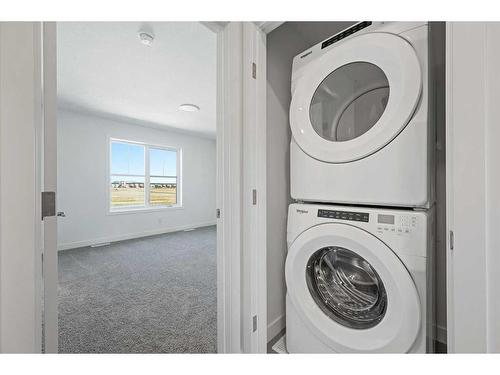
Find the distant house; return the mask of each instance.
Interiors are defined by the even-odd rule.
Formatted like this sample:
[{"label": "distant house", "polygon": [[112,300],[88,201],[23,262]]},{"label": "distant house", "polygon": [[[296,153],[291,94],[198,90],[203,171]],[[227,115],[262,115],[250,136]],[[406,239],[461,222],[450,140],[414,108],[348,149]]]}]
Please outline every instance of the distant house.
[{"label": "distant house", "polygon": [[172,188],[176,188],[176,184],[174,183],[151,183],[151,188],[155,189],[162,188],[167,188],[171,189]]}]

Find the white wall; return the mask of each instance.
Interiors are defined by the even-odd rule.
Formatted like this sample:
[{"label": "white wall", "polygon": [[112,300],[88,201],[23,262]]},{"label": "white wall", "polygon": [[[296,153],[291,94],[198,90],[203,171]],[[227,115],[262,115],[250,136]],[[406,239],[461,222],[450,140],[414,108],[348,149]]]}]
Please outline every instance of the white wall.
[{"label": "white wall", "polygon": [[[215,140],[173,131],[153,128],[81,113],[64,110],[58,111],[58,210],[66,212],[66,217],[59,220],[58,235],[58,248],[64,249],[184,229],[188,228],[215,224],[215,202],[216,156]],[[152,212],[108,214],[107,175],[107,163],[108,137],[182,148],[182,199],[183,207],[179,209],[168,209]]]},{"label": "white wall", "polygon": [[28,22],[1,22],[0,27],[0,352],[21,352],[26,353],[40,351],[40,333],[41,323],[36,301],[40,297],[40,290],[37,286],[37,277],[41,268],[41,253],[37,236],[41,224],[39,207],[40,201],[35,189],[37,181],[35,172],[36,158],[35,150],[36,142],[36,135],[40,128],[40,78],[39,24]]},{"label": "white wall", "polygon": [[289,124],[289,107],[291,99],[291,70],[293,57],[311,46],[349,26],[353,22],[287,22],[267,35],[267,213],[267,305],[268,341],[277,335],[285,326],[285,299],[286,289],[284,275],[284,268],[287,248],[286,239],[287,210],[290,202],[289,152],[291,136]]}]

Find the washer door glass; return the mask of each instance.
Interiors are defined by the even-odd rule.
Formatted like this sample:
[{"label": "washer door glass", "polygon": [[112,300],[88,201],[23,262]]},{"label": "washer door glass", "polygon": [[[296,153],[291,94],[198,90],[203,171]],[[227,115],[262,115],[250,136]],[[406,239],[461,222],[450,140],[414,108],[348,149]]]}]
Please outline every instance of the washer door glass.
[{"label": "washer door glass", "polygon": [[376,326],[384,317],[387,307],[387,294],[383,284],[378,274],[366,260],[354,252],[341,247],[329,246],[316,251],[310,258],[307,264],[306,277],[309,290],[314,300],[324,313],[338,323],[350,328],[359,329],[366,329]]},{"label": "washer door glass", "polygon": [[331,73],[324,79],[314,93],[310,104],[309,113],[312,126],[318,135],[327,140],[337,142],[349,141],[360,136],[365,133],[375,125],[382,115],[388,103],[390,90],[387,77],[379,67],[371,63],[365,62],[354,62],[342,66]]}]

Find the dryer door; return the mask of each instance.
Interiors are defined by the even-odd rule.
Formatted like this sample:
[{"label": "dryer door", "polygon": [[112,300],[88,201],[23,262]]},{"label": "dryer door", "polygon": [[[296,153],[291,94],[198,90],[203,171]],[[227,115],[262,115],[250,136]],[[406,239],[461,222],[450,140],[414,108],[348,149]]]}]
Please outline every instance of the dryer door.
[{"label": "dryer door", "polygon": [[286,262],[286,278],[288,294],[305,325],[323,342],[337,352],[408,352],[417,338],[421,324],[420,301],[416,287],[407,269],[391,249],[376,237],[363,230],[350,225],[335,223],[328,223],[316,226],[304,232],[291,244]]},{"label": "dryer door", "polygon": [[306,67],[304,74],[299,77],[293,93],[290,110],[290,123],[294,139],[304,152],[319,160],[332,163],[345,163],[363,158],[381,149],[398,135],[408,123],[416,108],[422,92],[422,76],[418,58],[412,46],[404,39],[396,35],[387,33],[370,33],[355,37],[336,46]]}]

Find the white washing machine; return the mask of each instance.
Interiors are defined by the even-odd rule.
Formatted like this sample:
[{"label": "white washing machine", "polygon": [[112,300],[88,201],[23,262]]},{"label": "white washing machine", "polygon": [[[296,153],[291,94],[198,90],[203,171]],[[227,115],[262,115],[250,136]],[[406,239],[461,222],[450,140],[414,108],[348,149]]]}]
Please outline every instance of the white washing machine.
[{"label": "white washing machine", "polygon": [[286,261],[285,272],[287,288],[286,305],[286,342],[289,353],[374,353],[381,352],[404,353],[408,352],[419,353],[432,352],[432,337],[433,317],[431,264],[433,237],[433,211],[417,211],[308,204],[292,204],[289,208],[288,232],[287,236],[289,249]]},{"label": "white washing machine", "polygon": [[314,46],[294,58],[292,76],[292,99],[290,109],[290,124],[292,132],[291,151],[291,197],[300,201],[364,204],[429,208],[433,202],[433,163],[434,137],[433,104],[428,65],[428,27],[427,23],[403,22],[362,22]]}]

